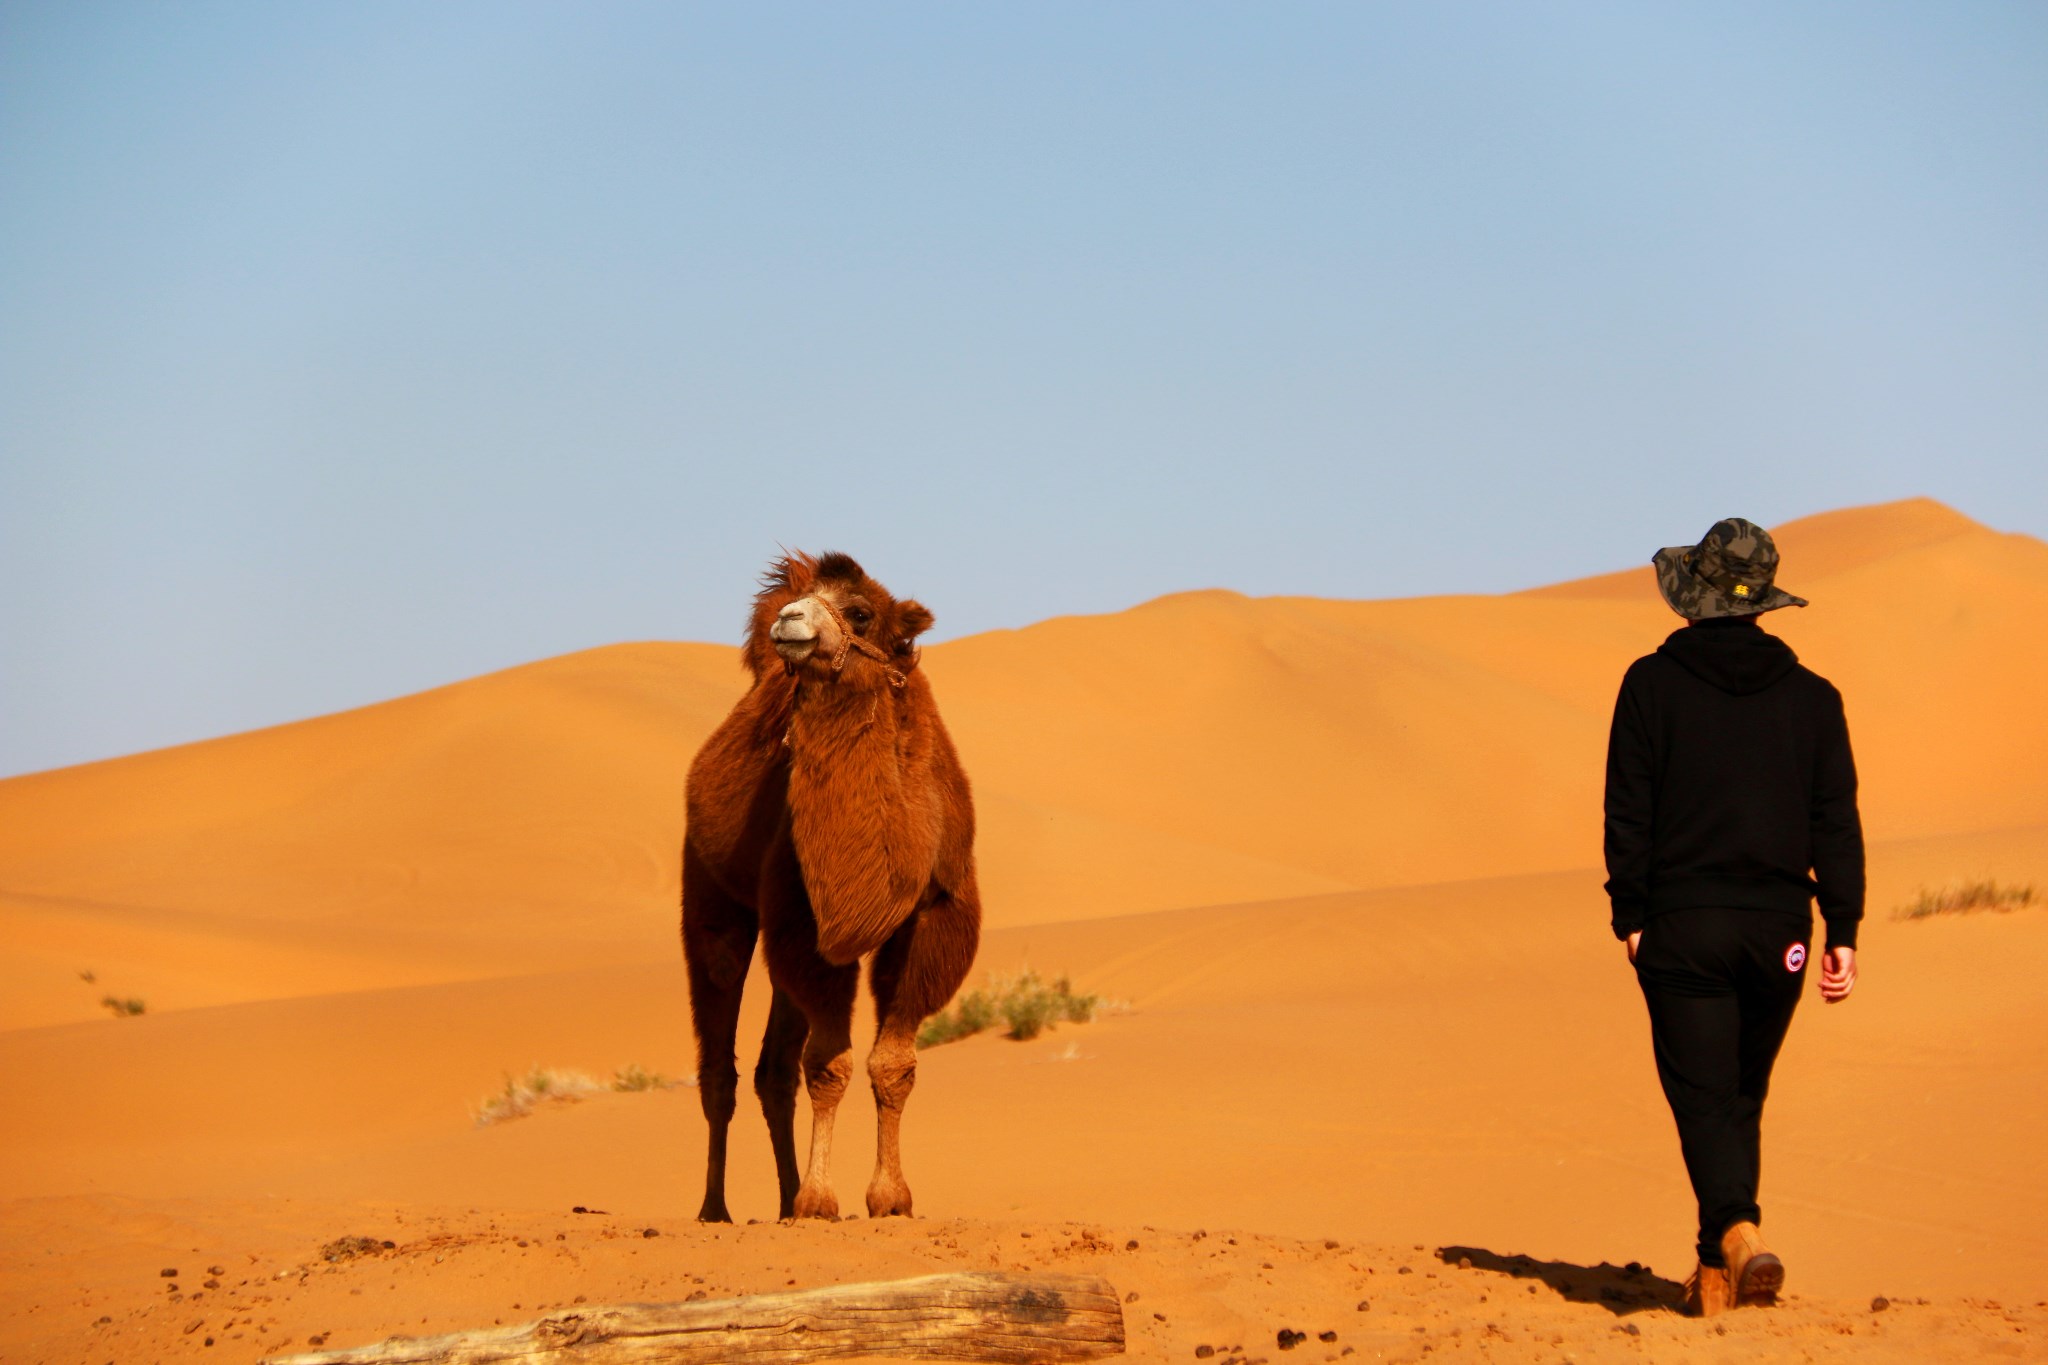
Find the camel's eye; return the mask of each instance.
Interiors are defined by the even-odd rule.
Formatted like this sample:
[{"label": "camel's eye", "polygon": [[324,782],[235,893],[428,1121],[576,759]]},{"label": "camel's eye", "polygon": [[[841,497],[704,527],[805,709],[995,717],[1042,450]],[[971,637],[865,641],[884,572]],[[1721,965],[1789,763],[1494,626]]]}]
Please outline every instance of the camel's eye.
[{"label": "camel's eye", "polygon": [[867,608],[857,605],[852,605],[846,610],[845,614],[848,620],[857,631],[865,631],[872,619],[872,614]]}]

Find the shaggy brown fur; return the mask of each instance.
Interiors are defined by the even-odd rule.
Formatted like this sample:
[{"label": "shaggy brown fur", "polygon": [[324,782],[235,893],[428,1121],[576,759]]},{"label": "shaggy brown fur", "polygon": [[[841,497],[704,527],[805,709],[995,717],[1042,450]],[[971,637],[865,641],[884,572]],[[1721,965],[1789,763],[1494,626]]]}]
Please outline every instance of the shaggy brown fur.
[{"label": "shaggy brown fur", "polygon": [[[851,1075],[851,1022],[861,956],[872,954],[870,981],[879,1024],[868,1066],[880,1118],[877,1165],[866,1195],[869,1215],[910,1214],[913,1201],[900,1169],[899,1123],[916,1071],[915,1032],[964,981],[978,946],[980,911],[972,851],[974,819],[969,786],[918,662],[914,641],[933,621],[922,604],[896,600],[847,556],[791,554],[771,567],[755,600],[743,656],[755,683],[696,756],[689,773],[683,858],[682,931],[699,1053],[699,1092],[710,1131],[703,1221],[730,1221],[724,1194],[727,1132],[737,1101],[736,1026],[742,990],[758,935],[774,992],[755,1082],[778,1164],[781,1217],[837,1216],[829,1166],[834,1117]],[[813,1129],[808,1165],[799,1183],[793,1128],[798,1061],[812,1101]]]}]

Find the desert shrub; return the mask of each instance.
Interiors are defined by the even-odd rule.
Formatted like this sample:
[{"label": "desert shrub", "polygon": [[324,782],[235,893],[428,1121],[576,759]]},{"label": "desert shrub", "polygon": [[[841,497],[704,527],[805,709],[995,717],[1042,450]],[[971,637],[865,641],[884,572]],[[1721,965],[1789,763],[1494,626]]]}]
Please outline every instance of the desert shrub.
[{"label": "desert shrub", "polygon": [[671,1088],[679,1083],[661,1073],[648,1071],[635,1062],[616,1069],[609,1087],[612,1091],[629,1093]]},{"label": "desert shrub", "polygon": [[978,989],[969,991],[957,997],[951,1007],[927,1019],[921,1027],[916,1039],[916,1046],[921,1049],[971,1036],[992,1026],[999,1016],[996,999],[988,991]]},{"label": "desert shrub", "polygon": [[2002,886],[1990,879],[1972,882],[1952,884],[1939,890],[1923,889],[1915,901],[1896,910],[1893,918],[1905,920],[1925,918],[1939,915],[1971,913],[1981,911],[2010,912],[2031,905],[2036,897],[2032,886]]},{"label": "desert shrub", "polygon": [[1002,1003],[1002,1013],[1007,1026],[1007,1036],[1019,1040],[1028,1040],[1036,1037],[1049,1026],[1057,1025],[1064,1013],[1061,1002],[1049,992],[1035,992],[1027,994],[1021,993],[1005,998]]},{"label": "desert shrub", "polygon": [[581,1072],[554,1070],[535,1066],[522,1078],[505,1076],[503,1090],[487,1099],[477,1109],[475,1122],[479,1127],[523,1117],[541,1104],[554,1101],[571,1102],[602,1091],[607,1088]]},{"label": "desert shrub", "polygon": [[1028,1041],[1061,1022],[1088,1022],[1103,1003],[1097,995],[1076,995],[1066,975],[1048,983],[1027,967],[1015,976],[993,978],[987,987],[971,990],[959,995],[950,1007],[926,1020],[915,1041],[922,1049],[968,1037],[994,1026],[999,1020],[1006,1025],[1006,1037]]},{"label": "desert shrub", "polygon": [[475,1118],[478,1127],[523,1117],[545,1103],[571,1103],[604,1092],[630,1093],[666,1089],[682,1084],[694,1084],[694,1079],[680,1081],[642,1067],[638,1062],[618,1067],[607,1084],[580,1072],[534,1066],[522,1077],[505,1076],[502,1091],[486,1098],[477,1108]]},{"label": "desert shrub", "polygon": [[117,1017],[130,1017],[142,1015],[146,1012],[146,1002],[139,998],[119,998],[108,994],[100,1002],[103,1007],[108,1009]]}]

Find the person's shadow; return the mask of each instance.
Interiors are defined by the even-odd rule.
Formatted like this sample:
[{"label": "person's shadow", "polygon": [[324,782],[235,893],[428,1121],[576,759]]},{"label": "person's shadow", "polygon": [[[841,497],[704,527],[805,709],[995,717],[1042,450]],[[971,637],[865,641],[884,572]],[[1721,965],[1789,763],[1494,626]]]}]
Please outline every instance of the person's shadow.
[{"label": "person's shadow", "polygon": [[1649,1268],[1634,1262],[1618,1267],[1605,1262],[1591,1267],[1556,1261],[1541,1261],[1525,1255],[1504,1255],[1478,1248],[1459,1246],[1438,1247],[1436,1256],[1449,1267],[1488,1271],[1542,1282],[1568,1301],[1598,1305],[1619,1316],[1655,1309],[1683,1310],[1684,1290],[1681,1284],[1656,1276]]}]

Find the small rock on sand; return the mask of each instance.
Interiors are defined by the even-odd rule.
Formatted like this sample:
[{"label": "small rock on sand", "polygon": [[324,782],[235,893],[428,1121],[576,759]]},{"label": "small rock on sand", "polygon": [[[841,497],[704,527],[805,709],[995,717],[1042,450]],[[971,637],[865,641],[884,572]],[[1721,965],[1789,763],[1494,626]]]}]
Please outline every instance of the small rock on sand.
[{"label": "small rock on sand", "polygon": [[393,1243],[362,1236],[352,1236],[335,1239],[320,1248],[323,1259],[331,1263],[340,1262],[371,1254],[383,1249],[392,1249]]},{"label": "small rock on sand", "polygon": [[1873,1313],[1883,1311],[1890,1306],[1890,1300],[1884,1296],[1880,1295],[1871,1299],[1870,1308]]},{"label": "small rock on sand", "polygon": [[1361,1299],[1356,1306],[1356,1311],[1362,1312],[1369,1311],[1370,1307],[1369,1300]]},{"label": "small rock on sand", "polygon": [[1213,1357],[1216,1349],[1210,1344],[1201,1344],[1196,1346],[1194,1354],[1197,1359],[1207,1359]]}]

